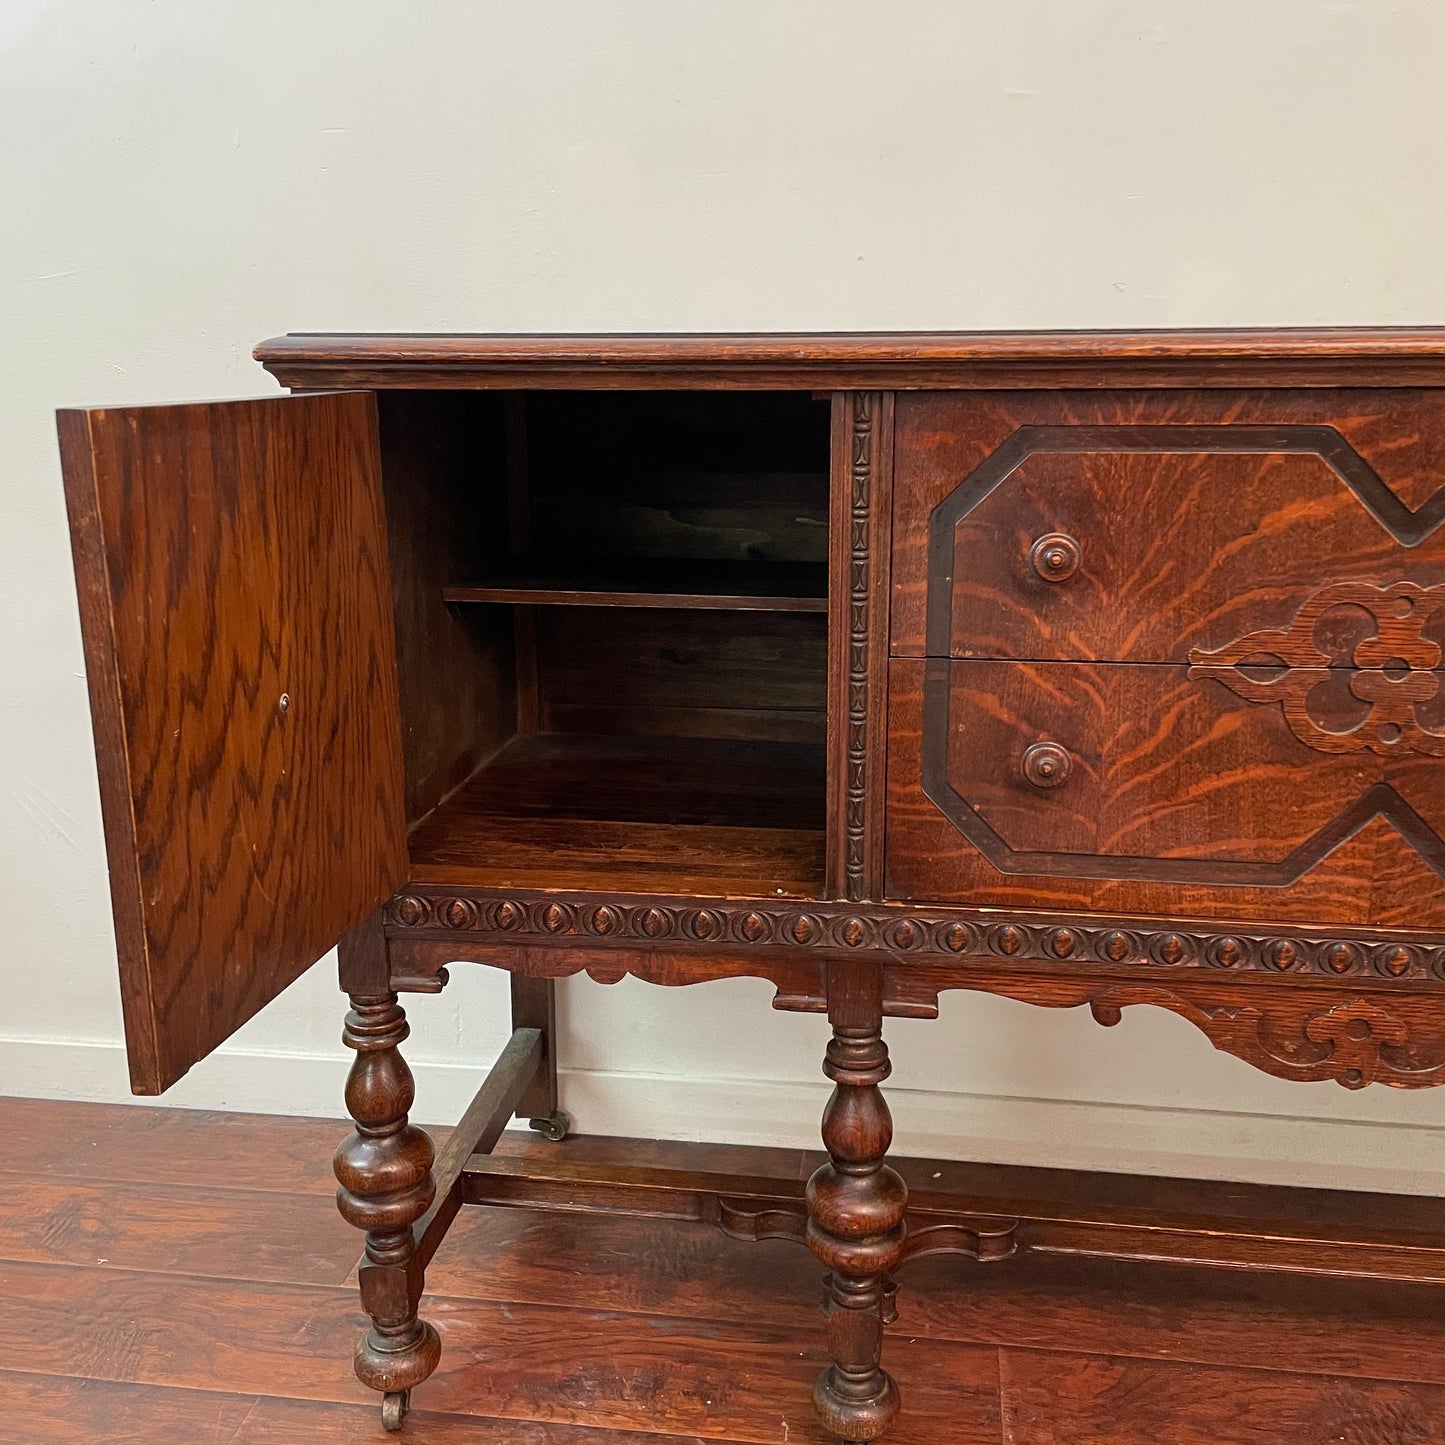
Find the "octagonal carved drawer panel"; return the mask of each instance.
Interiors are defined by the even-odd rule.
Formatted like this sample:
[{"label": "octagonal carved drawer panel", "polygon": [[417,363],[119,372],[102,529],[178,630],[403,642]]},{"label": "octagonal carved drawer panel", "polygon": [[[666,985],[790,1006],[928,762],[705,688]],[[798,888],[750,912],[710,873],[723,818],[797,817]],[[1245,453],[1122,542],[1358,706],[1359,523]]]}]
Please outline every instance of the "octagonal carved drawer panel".
[{"label": "octagonal carved drawer panel", "polygon": [[[1326,587],[1355,582],[1445,586],[1445,393],[1431,390],[1343,391],[912,394],[897,400],[890,649],[893,655],[1184,663],[1260,630],[1286,630]],[[1423,620],[1423,639],[1436,653],[1445,641],[1445,609]],[[1344,636],[1324,643],[1340,651],[1352,637],[1347,618]]]},{"label": "octagonal carved drawer panel", "polygon": [[[1245,917],[1432,930],[1445,930],[1445,796],[1439,752],[1445,744],[1445,674],[1414,672],[1391,681],[1381,671],[1327,669],[1299,694],[1251,695],[1252,681],[1221,664],[1213,666],[894,659],[890,665],[890,717],[886,827],[886,891],[890,898],[1127,911],[1213,918]],[[1391,699],[1391,691],[1412,682],[1425,701]],[[1409,716],[1412,726],[1377,719]]]}]

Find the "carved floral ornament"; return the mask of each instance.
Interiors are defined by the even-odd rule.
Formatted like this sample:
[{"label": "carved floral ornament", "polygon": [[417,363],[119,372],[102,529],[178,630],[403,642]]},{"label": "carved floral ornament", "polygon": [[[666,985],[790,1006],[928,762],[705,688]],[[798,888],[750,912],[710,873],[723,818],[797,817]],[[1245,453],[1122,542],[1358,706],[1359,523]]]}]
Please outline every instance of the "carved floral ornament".
[{"label": "carved floral ornament", "polygon": [[[1369,751],[1386,756],[1411,753],[1445,757],[1445,734],[1423,724],[1420,711],[1441,692],[1441,645],[1426,635],[1426,628],[1445,608],[1445,585],[1426,589],[1405,581],[1382,587],[1364,582],[1345,582],[1326,587],[1307,601],[1286,629],[1260,629],[1216,651],[1191,650],[1190,677],[1215,679],[1247,702],[1280,705],[1291,730],[1302,743],[1318,751],[1334,753]],[[1331,726],[1319,714],[1318,691],[1344,673],[1354,706],[1345,713],[1346,728]],[[1371,628],[1367,635],[1348,636],[1351,615]]]}]

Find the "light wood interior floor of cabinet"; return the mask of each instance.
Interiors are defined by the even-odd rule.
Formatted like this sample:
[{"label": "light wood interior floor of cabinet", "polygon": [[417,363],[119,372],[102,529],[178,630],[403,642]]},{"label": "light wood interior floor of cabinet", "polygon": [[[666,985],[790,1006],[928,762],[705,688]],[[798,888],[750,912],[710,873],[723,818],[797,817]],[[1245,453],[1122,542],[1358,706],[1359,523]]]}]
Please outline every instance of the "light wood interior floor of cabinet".
[{"label": "light wood interior floor of cabinet", "polygon": [[721,896],[821,896],[824,881],[825,809],[824,749],[817,744],[541,732],[517,736],[413,829],[409,844],[414,881],[431,884]]}]

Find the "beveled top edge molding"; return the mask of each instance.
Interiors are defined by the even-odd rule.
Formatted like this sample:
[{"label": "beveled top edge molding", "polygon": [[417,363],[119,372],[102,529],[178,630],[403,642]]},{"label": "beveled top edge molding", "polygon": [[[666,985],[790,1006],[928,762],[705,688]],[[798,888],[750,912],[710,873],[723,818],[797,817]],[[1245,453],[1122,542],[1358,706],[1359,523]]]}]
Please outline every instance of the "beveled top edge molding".
[{"label": "beveled top edge molding", "polygon": [[562,386],[648,388],[807,387],[886,388],[1035,386],[1410,385],[1445,384],[1445,326],[1438,327],[810,333],[468,334],[295,333],[263,341],[253,355],[285,385],[413,387]]}]

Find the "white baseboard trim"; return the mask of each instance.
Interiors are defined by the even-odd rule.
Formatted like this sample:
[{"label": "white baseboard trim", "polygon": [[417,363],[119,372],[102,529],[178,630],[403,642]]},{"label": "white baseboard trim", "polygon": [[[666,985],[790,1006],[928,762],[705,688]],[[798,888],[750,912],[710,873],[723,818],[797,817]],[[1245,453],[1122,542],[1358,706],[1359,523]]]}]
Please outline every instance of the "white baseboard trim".
[{"label": "white baseboard trim", "polygon": [[[887,1091],[896,1126],[895,1152],[915,1156],[1199,1178],[1445,1196],[1445,1128],[1291,1116],[895,1089]],[[337,1117],[348,1056],[220,1050],[160,1100],[134,1100],[128,1093],[123,1049],[118,1043],[0,1038],[0,1094]],[[561,1085],[563,1104],[584,1133],[814,1148],[827,1083],[564,1070]],[[414,1116],[424,1123],[450,1123],[460,1116],[486,1073],[484,1067],[412,1060],[419,1089]]]}]

